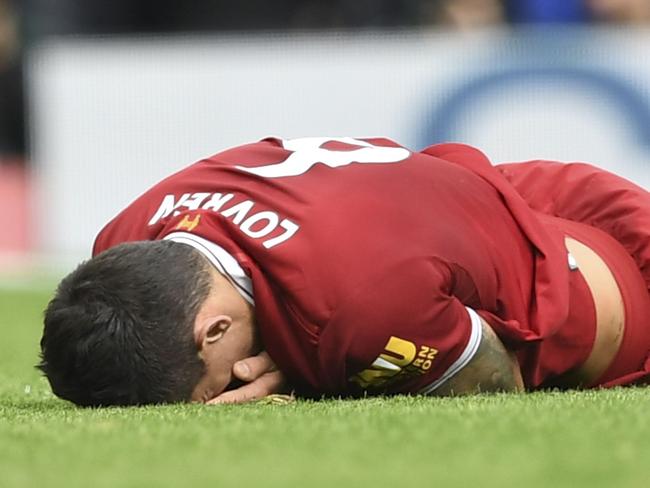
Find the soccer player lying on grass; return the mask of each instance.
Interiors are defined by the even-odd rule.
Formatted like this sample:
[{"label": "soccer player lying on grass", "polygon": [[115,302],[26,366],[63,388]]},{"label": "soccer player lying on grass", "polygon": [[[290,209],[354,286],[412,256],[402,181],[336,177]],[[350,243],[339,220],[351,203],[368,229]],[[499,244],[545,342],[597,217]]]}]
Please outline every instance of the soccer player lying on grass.
[{"label": "soccer player lying on grass", "polygon": [[595,387],[644,382],[649,375],[650,325],[650,196],[644,189],[588,165],[539,162],[493,166],[480,151],[465,145],[442,144],[414,153],[387,139],[307,138],[290,140],[270,139],[224,151],[170,176],[141,195],[100,232],[91,258],[62,281],[46,312],[40,366],[57,395],[80,405],[123,405],[189,401],[209,402],[242,401],[290,388],[304,396],[353,396],[402,393],[440,395],[560,387]]}]

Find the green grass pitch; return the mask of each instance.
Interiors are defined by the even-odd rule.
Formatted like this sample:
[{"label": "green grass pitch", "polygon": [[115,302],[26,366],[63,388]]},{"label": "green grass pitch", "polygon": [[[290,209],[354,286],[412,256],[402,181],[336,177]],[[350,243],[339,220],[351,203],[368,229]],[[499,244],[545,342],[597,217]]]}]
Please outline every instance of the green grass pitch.
[{"label": "green grass pitch", "polygon": [[650,486],[650,389],[504,395],[449,399],[405,397],[356,401],[297,402],[290,405],[257,405],[209,407],[194,405],[94,410],[78,409],[54,398],[35,370],[41,314],[50,293],[30,291],[4,291],[0,293],[0,487],[169,487],[192,486],[225,487],[255,486],[260,487],[452,487],[592,487],[641,488]]}]

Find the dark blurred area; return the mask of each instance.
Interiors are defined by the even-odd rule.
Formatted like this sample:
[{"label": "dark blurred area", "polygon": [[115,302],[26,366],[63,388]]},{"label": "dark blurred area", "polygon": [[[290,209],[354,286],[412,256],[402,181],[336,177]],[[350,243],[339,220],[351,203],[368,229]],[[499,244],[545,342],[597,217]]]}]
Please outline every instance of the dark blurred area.
[{"label": "dark blurred area", "polygon": [[18,25],[18,15],[12,2],[8,0],[0,0],[0,162],[21,159],[25,149],[25,140],[23,98],[22,56]]},{"label": "dark blurred area", "polygon": [[157,33],[209,33],[246,30],[281,30],[399,28],[405,27],[424,28],[444,27],[450,29],[466,30],[509,24],[541,24],[603,22],[623,24],[641,24],[650,22],[650,0],[272,0],[64,0],[0,0],[0,162],[23,159],[26,152],[23,69],[24,54],[30,46],[50,36],[67,35],[95,35]]}]

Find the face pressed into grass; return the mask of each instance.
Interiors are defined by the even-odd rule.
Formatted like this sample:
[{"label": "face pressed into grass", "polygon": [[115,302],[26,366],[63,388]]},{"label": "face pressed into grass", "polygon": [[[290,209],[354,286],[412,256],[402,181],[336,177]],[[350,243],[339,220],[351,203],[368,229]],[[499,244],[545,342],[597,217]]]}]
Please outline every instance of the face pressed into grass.
[{"label": "face pressed into grass", "polygon": [[233,381],[233,366],[235,362],[253,355],[260,351],[260,346],[254,322],[253,307],[240,295],[229,280],[213,269],[211,290],[199,309],[194,324],[194,335],[199,355],[205,366],[205,373],[193,390],[191,400],[197,402],[207,402],[225,390]]},{"label": "face pressed into grass", "polygon": [[203,255],[190,246],[170,241],[141,241],[118,245],[82,263],[61,281],[45,312],[39,369],[45,374],[55,394],[80,406],[138,405],[210,400],[224,390],[232,380],[232,368],[235,362],[250,356],[258,350],[252,308],[226,276],[219,273]]}]

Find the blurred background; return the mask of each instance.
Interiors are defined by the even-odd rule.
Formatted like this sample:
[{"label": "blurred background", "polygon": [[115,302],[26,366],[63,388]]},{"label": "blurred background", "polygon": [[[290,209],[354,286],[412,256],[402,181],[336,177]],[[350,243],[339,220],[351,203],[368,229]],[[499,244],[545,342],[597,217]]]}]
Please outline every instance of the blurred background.
[{"label": "blurred background", "polygon": [[650,189],[650,0],[0,0],[0,267],[0,274],[17,279],[44,265],[62,268],[88,256],[93,239],[103,224],[152,183],[182,166],[227,147],[273,135],[287,138],[313,135],[388,136],[415,150],[436,142],[455,140],[480,146],[495,163],[540,158],[592,162],[621,174]]}]

